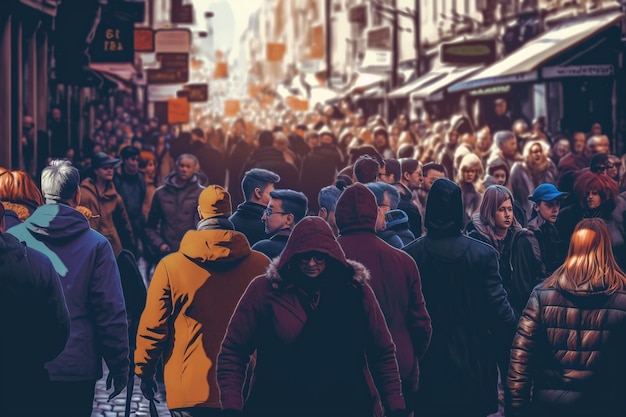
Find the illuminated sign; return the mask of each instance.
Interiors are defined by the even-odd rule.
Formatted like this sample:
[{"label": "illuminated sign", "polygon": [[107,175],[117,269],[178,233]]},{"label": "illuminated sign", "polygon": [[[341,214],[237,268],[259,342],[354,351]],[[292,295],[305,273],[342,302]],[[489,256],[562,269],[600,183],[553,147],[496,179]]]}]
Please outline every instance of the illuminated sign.
[{"label": "illuminated sign", "polygon": [[496,57],[496,44],[494,39],[489,40],[470,40],[461,42],[447,43],[442,44],[440,50],[441,63],[458,64],[488,64],[494,62]]}]

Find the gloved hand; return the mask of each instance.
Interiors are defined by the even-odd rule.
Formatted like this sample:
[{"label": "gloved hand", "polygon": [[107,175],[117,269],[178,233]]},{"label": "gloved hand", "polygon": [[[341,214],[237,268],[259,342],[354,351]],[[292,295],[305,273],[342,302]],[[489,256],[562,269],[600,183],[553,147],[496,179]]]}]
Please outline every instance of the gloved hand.
[{"label": "gloved hand", "polygon": [[241,411],[232,409],[223,409],[221,412],[221,417],[240,417],[243,415]]},{"label": "gloved hand", "polygon": [[156,392],[158,391],[156,380],[153,377],[149,379],[141,379],[140,388],[145,398],[149,400],[154,400],[158,403],[154,397]]},{"label": "gloved hand", "polygon": [[121,393],[123,389],[127,387],[128,381],[128,374],[122,374],[114,375],[109,373],[107,377],[106,384],[106,389],[109,390],[113,385],[114,391],[109,395],[108,399],[109,401]]}]

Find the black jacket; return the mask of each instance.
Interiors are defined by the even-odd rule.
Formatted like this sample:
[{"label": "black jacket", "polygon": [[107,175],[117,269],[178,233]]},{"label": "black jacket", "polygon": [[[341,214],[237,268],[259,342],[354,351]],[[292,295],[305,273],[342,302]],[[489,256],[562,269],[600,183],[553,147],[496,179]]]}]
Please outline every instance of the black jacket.
[{"label": "black jacket", "polygon": [[218,185],[224,187],[226,174],[226,164],[225,159],[219,150],[209,144],[204,144],[199,141],[193,141],[190,146],[190,152],[196,156],[199,162],[201,171],[205,174],[208,179],[208,183],[203,185]]},{"label": "black jacket", "polygon": [[50,260],[40,252],[26,247],[10,234],[0,233],[0,292],[2,299],[0,310],[3,320],[3,337],[0,374],[1,387],[0,392],[0,415],[12,416],[30,413],[45,415],[48,376],[43,364],[53,359],[62,352],[69,337],[70,321],[61,282]]},{"label": "black jacket", "polygon": [[413,196],[410,190],[402,184],[397,183],[396,186],[398,188],[400,195],[400,199],[397,209],[404,211],[408,218],[409,229],[416,238],[422,235],[422,217],[417,206],[412,201]]},{"label": "black jacket", "polygon": [[228,150],[227,162],[228,178],[228,190],[231,195],[231,202],[233,206],[240,204],[245,200],[241,189],[241,170],[244,165],[253,151],[254,150],[253,146],[249,144],[242,138],[235,137],[229,145]]},{"label": "black jacket", "polygon": [[322,144],[316,147],[303,159],[302,166],[300,170],[300,181],[299,190],[305,194],[308,200],[308,210],[315,213],[319,212],[318,197],[319,192],[324,186],[334,185],[336,176],[343,166],[343,159],[340,153],[336,147],[330,144]]},{"label": "black jacket", "polygon": [[281,179],[274,187],[278,189],[289,189],[298,190],[299,178],[299,173],[297,168],[285,160],[282,152],[270,146],[256,149],[250,156],[240,173],[240,183],[246,172],[251,169],[256,168],[266,169],[279,175]]},{"label": "black jacket", "polygon": [[286,245],[290,234],[292,229],[283,229],[278,231],[268,239],[264,239],[259,241],[252,246],[252,249],[260,252],[266,255],[268,258],[273,259],[279,256]]},{"label": "black jacket", "polygon": [[231,215],[229,219],[233,224],[236,230],[244,234],[248,240],[250,246],[265,238],[265,226],[261,219],[266,206],[251,202],[246,201],[238,206],[235,212]]},{"label": "black jacket", "polygon": [[142,210],[146,192],[146,183],[143,173],[139,172],[134,175],[127,175],[123,170],[121,174],[115,174],[113,180],[116,190],[123,200],[133,231],[133,236],[137,239],[144,237],[144,229],[145,223]]},{"label": "black jacket", "polygon": [[505,348],[515,329],[516,317],[507,299],[498,270],[497,255],[493,247],[461,234],[463,211],[460,187],[446,179],[437,179],[430,191],[425,214],[426,235],[403,248],[416,262],[420,272],[424,297],[432,322],[433,331],[430,346],[420,364],[420,385],[416,410],[425,415],[485,415],[497,411],[497,385],[496,352]]}]

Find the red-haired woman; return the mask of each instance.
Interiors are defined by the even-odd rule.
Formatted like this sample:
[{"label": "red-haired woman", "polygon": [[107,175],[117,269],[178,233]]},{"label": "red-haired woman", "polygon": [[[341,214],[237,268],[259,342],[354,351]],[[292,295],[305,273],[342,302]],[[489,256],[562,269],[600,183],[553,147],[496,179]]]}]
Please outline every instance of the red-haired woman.
[{"label": "red-haired woman", "polygon": [[6,228],[7,230],[13,226],[22,222],[31,215],[36,208],[44,204],[41,192],[40,191],[33,180],[27,172],[22,170],[6,170],[2,168],[0,172],[0,202],[4,207],[6,211]]},{"label": "red-haired woman", "polygon": [[626,276],[617,264],[611,246],[611,239],[605,222],[596,217],[580,221],[574,230],[566,260],[541,286],[535,288],[520,319],[511,351],[507,382],[509,393],[504,407],[507,416],[592,416],[614,417],[626,415],[626,354]]},{"label": "red-haired woman", "polygon": [[626,269],[626,250],[624,232],[624,219],[626,215],[626,198],[622,195],[618,195],[618,185],[613,179],[606,175],[594,173],[586,169],[580,172],[574,182],[574,192],[576,204],[565,208],[560,213],[556,225],[561,237],[568,242],[577,223],[581,220],[587,218],[601,218],[606,222],[615,256],[622,269]]}]

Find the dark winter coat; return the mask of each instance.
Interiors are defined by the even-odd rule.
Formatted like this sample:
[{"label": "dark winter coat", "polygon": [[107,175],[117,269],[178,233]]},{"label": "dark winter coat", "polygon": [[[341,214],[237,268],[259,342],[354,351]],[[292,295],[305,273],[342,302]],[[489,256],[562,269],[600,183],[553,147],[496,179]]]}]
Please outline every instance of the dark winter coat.
[{"label": "dark winter coat", "polygon": [[[229,325],[218,357],[217,376],[223,409],[244,410],[244,416],[284,417],[303,416],[373,416],[375,394],[369,375],[373,378],[385,408],[390,413],[404,408],[394,346],[382,313],[372,290],[366,282],[369,275],[363,265],[346,259],[329,226],[320,217],[307,217],[297,224],[281,257],[273,261],[266,274],[255,279],[247,289],[237,307]],[[294,256],[311,251],[318,251],[328,256],[324,272],[316,278],[305,277],[299,271]],[[242,391],[247,365],[251,354],[256,351],[257,359],[249,395],[243,405]]]},{"label": "dark winter coat", "polygon": [[407,216],[410,230],[416,238],[422,235],[422,218],[418,206],[412,201],[413,197],[412,191],[402,184],[397,183],[396,186],[398,189],[400,194],[400,198],[397,209],[404,211]]},{"label": "dark winter coat", "polygon": [[146,193],[146,181],[143,173],[139,172],[134,175],[127,175],[122,168],[122,173],[114,176],[113,181],[116,190],[122,199],[131,224],[134,236],[136,240],[143,238],[144,233],[145,219],[142,211]]},{"label": "dark winter coat", "polygon": [[255,150],[250,156],[240,173],[239,184],[243,180],[244,174],[251,169],[255,168],[259,168],[268,170],[278,174],[281,180],[275,184],[275,188],[280,189],[288,189],[299,190],[299,171],[295,166],[285,160],[282,152],[272,146],[267,146]]},{"label": "dark winter coat", "polygon": [[497,254],[491,246],[461,234],[463,211],[460,188],[447,178],[435,181],[429,193],[425,215],[427,234],[403,248],[416,262],[421,275],[425,302],[432,320],[433,333],[430,346],[420,364],[420,385],[417,408],[423,415],[473,416],[490,414],[497,410],[497,374],[495,353],[508,348],[516,323],[516,317],[507,299],[498,270]]},{"label": "dark winter coat", "polygon": [[[31,412],[35,415],[45,415],[47,384],[49,380],[48,374],[44,367],[45,363],[53,359],[62,352],[70,335],[70,320],[60,279],[51,262],[45,255],[22,244],[12,235],[0,233],[0,293],[2,297],[0,313],[3,318],[3,338],[0,370],[0,415],[13,416]],[[33,401],[32,394],[37,395],[37,401]]]},{"label": "dark winter coat", "polygon": [[231,195],[231,202],[234,207],[240,204],[245,200],[241,188],[241,170],[244,165],[255,148],[246,142],[243,138],[235,138],[229,148],[229,153],[227,157],[228,183],[228,190]]},{"label": "dark winter coat", "polygon": [[334,145],[324,143],[319,146],[314,148],[303,160],[300,172],[300,181],[299,190],[305,194],[308,200],[309,211],[315,213],[319,212],[318,197],[319,192],[324,186],[334,185],[336,176],[343,166],[343,159],[340,153]]},{"label": "dark winter coat", "polygon": [[205,174],[208,179],[208,185],[219,185],[224,187],[226,174],[226,162],[224,157],[220,151],[210,144],[205,144],[199,141],[192,141],[190,145],[190,152],[197,157],[199,162],[201,171]]},{"label": "dark winter coat", "polygon": [[415,236],[409,228],[408,217],[405,212],[399,209],[391,210],[385,214],[386,220],[386,230],[393,232],[400,238],[404,246],[410,243],[415,240]]},{"label": "dark winter coat", "polygon": [[340,234],[338,241],[347,257],[361,263],[369,270],[371,278],[370,284],[376,295],[395,344],[399,370],[405,394],[417,392],[419,374],[419,359],[427,349],[432,331],[430,319],[424,303],[419,272],[413,259],[404,252],[388,245],[374,233],[378,210],[374,195],[363,184],[356,184],[347,188],[338,200],[335,212],[336,221]]},{"label": "dark winter coat", "polygon": [[198,205],[198,198],[204,187],[199,184],[197,175],[195,175],[182,186],[177,185],[173,180],[176,175],[175,171],[167,177],[164,184],[157,189],[154,195],[145,231],[150,244],[157,253],[159,248],[165,242],[172,251],[178,251],[183,235],[189,230],[195,229],[196,225],[199,220],[197,209]]},{"label": "dark winter coat", "polygon": [[127,317],[119,272],[111,245],[105,237],[91,228],[84,215],[71,207],[61,204],[47,204],[40,207],[22,224],[14,227],[8,231],[29,247],[40,251],[50,259],[62,282],[71,322],[70,337],[62,353],[46,365],[51,381],[93,381],[102,377],[102,358],[113,375],[128,374],[129,366],[129,349]]},{"label": "dark winter coat", "polygon": [[266,255],[268,258],[273,259],[281,254],[286,245],[292,229],[282,229],[277,232],[269,238],[261,240],[256,243],[252,246],[252,249],[256,250]]},{"label": "dark winter coat", "polygon": [[247,201],[238,206],[235,212],[231,215],[229,219],[233,224],[236,230],[242,233],[247,237],[248,241],[251,246],[257,242],[265,238],[265,225],[261,219],[266,208],[266,206]]},{"label": "dark winter coat", "polygon": [[511,353],[507,382],[511,395],[506,402],[506,416],[591,416],[614,417],[626,415],[626,294],[624,290],[608,295],[602,290],[581,289],[575,292],[538,286],[532,294],[520,320]]}]

